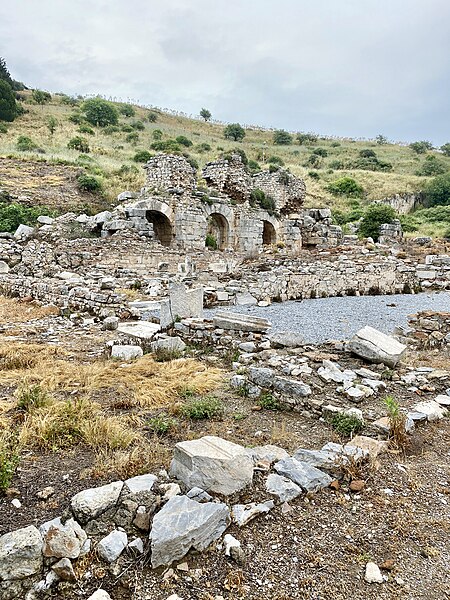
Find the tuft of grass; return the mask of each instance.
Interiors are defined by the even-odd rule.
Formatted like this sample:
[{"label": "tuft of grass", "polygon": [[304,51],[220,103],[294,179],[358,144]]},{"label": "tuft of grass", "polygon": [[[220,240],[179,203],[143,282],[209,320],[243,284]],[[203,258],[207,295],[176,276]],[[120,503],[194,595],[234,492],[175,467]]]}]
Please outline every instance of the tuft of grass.
[{"label": "tuft of grass", "polygon": [[154,353],[156,363],[157,362],[169,362],[181,358],[182,354],[183,353],[178,350],[166,348],[158,348]]},{"label": "tuft of grass", "polygon": [[405,427],[406,423],[406,415],[400,411],[400,408],[398,403],[393,396],[387,396],[383,402],[387,409],[389,420],[389,425],[390,429],[389,434],[390,444],[400,451],[405,451],[408,441]]},{"label": "tuft of grass", "polygon": [[131,449],[110,451],[108,450],[100,450],[96,455],[93,467],[87,470],[83,475],[96,478],[103,478],[113,473],[123,480],[139,475],[150,472],[156,468],[164,468],[168,467],[172,453],[171,450],[158,441],[157,436],[150,444],[146,442],[141,442]]},{"label": "tuft of grass", "polygon": [[202,398],[194,398],[181,405],[180,410],[182,415],[193,420],[209,419],[215,417],[222,416],[224,408],[221,401],[213,396],[207,396]]},{"label": "tuft of grass", "polygon": [[36,385],[21,387],[16,390],[17,406],[19,409],[29,413],[44,406],[50,401],[47,392],[37,384]]},{"label": "tuft of grass", "polygon": [[0,432],[0,493],[6,492],[10,486],[15,473],[15,471],[19,463],[19,454],[17,450],[17,440],[15,435],[7,431]]},{"label": "tuft of grass", "polygon": [[147,421],[147,425],[151,431],[158,435],[164,435],[175,429],[177,426],[177,421],[172,417],[166,414],[162,413],[157,416],[152,418]]},{"label": "tuft of grass", "polygon": [[360,419],[353,415],[348,415],[341,413],[336,413],[330,417],[329,421],[334,430],[340,435],[344,437],[350,437],[355,434],[360,432],[363,428],[363,424]]},{"label": "tuft of grass", "polygon": [[263,392],[259,397],[258,402],[261,408],[268,410],[277,411],[282,409],[280,401],[271,394],[267,392]]}]

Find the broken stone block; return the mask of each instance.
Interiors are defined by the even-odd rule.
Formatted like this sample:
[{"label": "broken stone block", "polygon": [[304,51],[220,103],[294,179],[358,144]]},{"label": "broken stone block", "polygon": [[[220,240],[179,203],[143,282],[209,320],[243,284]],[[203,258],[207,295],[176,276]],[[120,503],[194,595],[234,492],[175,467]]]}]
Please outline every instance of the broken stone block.
[{"label": "broken stone block", "polygon": [[172,352],[181,352],[185,350],[186,346],[183,340],[179,337],[168,337],[166,338],[162,338],[155,341],[150,344],[151,351],[156,352],[160,350],[166,350]]},{"label": "broken stone block", "polygon": [[122,333],[130,337],[134,337],[143,340],[149,340],[153,338],[155,334],[160,331],[160,325],[146,321],[137,321],[133,322],[129,321],[131,322],[121,323],[118,327],[118,332]]},{"label": "broken stone block", "polygon": [[292,332],[278,332],[270,335],[270,343],[271,347],[276,348],[295,348],[301,346],[305,343],[303,338],[300,333]]},{"label": "broken stone block", "polygon": [[242,292],[244,293],[237,293],[235,297],[235,304],[238,306],[249,306],[256,305],[258,301],[257,300],[254,296],[247,292]]},{"label": "broken stone block", "polygon": [[72,498],[71,503],[71,508],[73,513],[78,521],[85,523],[95,518],[110,508],[116,505],[124,484],[121,480],[106,485],[81,491]]},{"label": "broken stone block", "polygon": [[207,548],[210,544],[221,536],[230,523],[230,510],[224,503],[199,503],[184,496],[177,496],[170,499],[155,516],[150,534],[151,548],[151,562],[153,569],[163,565],[169,565],[176,560],[182,559],[191,548],[201,551]]},{"label": "broken stone block", "polygon": [[43,562],[42,547],[42,536],[35,526],[30,526],[7,533],[0,537],[0,581],[8,581],[25,578],[36,574],[41,570]]},{"label": "broken stone block", "polygon": [[237,504],[232,507],[232,517],[234,522],[240,527],[245,525],[255,518],[260,514],[266,513],[270,511],[274,506],[274,502],[270,500],[263,503],[251,503],[247,505],[241,504]]},{"label": "broken stone block", "polygon": [[202,287],[191,289],[186,289],[184,284],[172,284],[169,291],[170,309],[173,320],[180,318],[188,318],[192,317],[199,318],[203,316],[203,300],[204,292]]},{"label": "broken stone block", "polygon": [[358,448],[369,455],[373,459],[377,457],[380,454],[387,451],[389,446],[387,441],[378,440],[365,436],[360,435],[355,437],[349,442],[348,442],[347,446],[352,446]]},{"label": "broken stone block", "polygon": [[307,396],[311,394],[311,390],[310,386],[298,380],[285,378],[286,377],[277,376],[273,379],[272,386],[273,384],[273,389],[285,395],[294,397],[297,396],[303,397]]},{"label": "broken stone block", "polygon": [[56,574],[62,581],[75,582],[76,580],[76,576],[71,561],[67,558],[63,558],[53,565],[52,564],[52,569]]},{"label": "broken stone block", "polygon": [[275,464],[274,469],[281,475],[287,477],[307,492],[313,492],[329,486],[332,481],[331,477],[322,471],[305,463],[298,461],[294,458],[285,458]]},{"label": "broken stone block", "polygon": [[143,356],[143,351],[140,346],[130,345],[113,345],[111,349],[111,357],[114,358],[127,361],[129,360],[133,360],[142,356]]},{"label": "broken stone block", "polygon": [[83,545],[87,539],[86,533],[74,519],[70,519],[63,525],[59,517],[41,526],[40,530],[44,541],[42,550],[45,557],[50,558],[64,558],[75,559],[79,557]]},{"label": "broken stone block", "polygon": [[128,544],[127,534],[123,531],[118,530],[114,530],[104,538],[97,544],[97,552],[102,559],[109,563],[114,562],[121,554]]},{"label": "broken stone block", "polygon": [[271,369],[263,367],[250,367],[248,370],[248,375],[250,380],[255,384],[263,388],[270,388],[272,385],[274,377],[274,371]]},{"label": "broken stone block", "polygon": [[108,331],[112,331],[117,330],[119,324],[119,320],[118,317],[112,316],[104,319],[102,325],[104,330]]},{"label": "broken stone block", "polygon": [[14,238],[16,239],[25,240],[31,237],[34,233],[35,229],[26,225],[22,224],[20,224],[16,230],[14,234]]},{"label": "broken stone block", "polygon": [[215,327],[228,330],[232,330],[252,332],[265,332],[271,327],[271,323],[267,320],[263,318],[251,316],[246,314],[236,313],[223,311],[224,312],[217,312],[213,318],[213,323]]},{"label": "broken stone block", "polygon": [[446,395],[443,394],[439,395],[435,398],[435,402],[436,402],[441,406],[446,407],[450,407],[450,395],[444,394]]},{"label": "broken stone block", "polygon": [[247,450],[248,455],[252,457],[255,465],[261,461],[265,461],[271,464],[276,461],[280,460],[289,456],[288,452],[282,448],[274,445],[268,444],[268,445],[249,448]]},{"label": "broken stone block", "polygon": [[281,502],[288,502],[296,498],[302,493],[302,489],[292,481],[286,477],[275,474],[270,474],[267,479],[266,484],[266,489],[269,493],[278,497]]},{"label": "broken stone block", "polygon": [[413,406],[413,410],[417,412],[425,414],[427,416],[427,420],[430,421],[439,420],[445,417],[447,413],[447,410],[437,402],[433,400],[421,402]]},{"label": "broken stone block", "polygon": [[252,483],[253,471],[253,461],[248,455],[244,447],[215,436],[206,436],[196,440],[181,442],[176,444],[170,471],[172,476],[182,481],[188,488],[199,487],[206,491],[226,495],[230,495],[244,488]]},{"label": "broken stone block", "polygon": [[153,486],[157,480],[156,476],[152,474],[146,474],[142,475],[139,475],[132,478],[128,479],[124,482],[130,492],[134,494],[142,492],[147,492],[151,491]]},{"label": "broken stone block", "polygon": [[371,327],[367,326],[358,331],[351,340],[347,343],[347,349],[351,352],[373,363],[383,363],[390,367],[395,367],[403,355],[406,350],[406,346],[397,341],[396,339],[381,332]]}]

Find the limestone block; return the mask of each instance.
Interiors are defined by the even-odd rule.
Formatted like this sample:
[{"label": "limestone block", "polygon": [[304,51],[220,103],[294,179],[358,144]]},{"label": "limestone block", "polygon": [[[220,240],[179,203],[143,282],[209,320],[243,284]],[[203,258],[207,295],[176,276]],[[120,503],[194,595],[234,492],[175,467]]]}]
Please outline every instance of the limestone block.
[{"label": "limestone block", "polygon": [[81,491],[71,499],[71,509],[78,521],[85,523],[95,518],[110,508],[116,505],[123,486],[123,481],[117,481],[106,485]]},{"label": "limestone block", "polygon": [[264,332],[272,326],[269,321],[263,318],[252,316],[245,314],[224,311],[216,313],[213,319],[214,326],[222,329],[255,332]]},{"label": "limestone block", "polygon": [[160,331],[160,325],[146,321],[137,321],[133,322],[129,321],[131,322],[121,323],[118,327],[118,332],[122,333],[128,336],[137,338],[143,340],[149,340],[153,338],[155,334]]},{"label": "limestone block", "polygon": [[274,467],[278,474],[287,477],[307,492],[312,492],[317,491],[322,488],[328,487],[332,481],[331,477],[322,471],[305,463],[299,461],[294,458],[285,458],[275,464]]},{"label": "limestone block", "polygon": [[406,346],[397,341],[396,339],[368,326],[366,326],[357,332],[347,345],[347,349],[351,352],[373,363],[383,363],[391,367],[395,367],[403,355],[406,350]]},{"label": "limestone block", "polygon": [[135,359],[143,356],[143,351],[140,346],[130,345],[114,345],[111,349],[111,357],[114,358],[127,361]]},{"label": "limestone block", "polygon": [[7,581],[25,578],[34,575],[40,571],[43,563],[42,546],[42,537],[37,528],[33,526],[29,526],[6,534],[0,537],[0,581]]},{"label": "limestone block", "polygon": [[199,487],[206,491],[226,495],[230,495],[244,488],[252,483],[253,473],[253,461],[244,447],[215,436],[206,436],[196,440],[181,442],[176,445],[170,471],[172,476],[182,481],[188,488]]}]

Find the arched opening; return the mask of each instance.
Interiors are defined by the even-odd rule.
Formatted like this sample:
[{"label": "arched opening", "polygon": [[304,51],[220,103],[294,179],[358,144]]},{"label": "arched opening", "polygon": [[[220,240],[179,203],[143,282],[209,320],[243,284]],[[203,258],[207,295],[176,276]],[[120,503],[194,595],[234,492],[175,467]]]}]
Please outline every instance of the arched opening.
[{"label": "arched opening", "polygon": [[146,212],[146,217],[149,222],[152,223],[154,232],[155,239],[161,243],[162,245],[167,247],[171,245],[173,237],[172,225],[168,217],[161,212],[154,210],[150,210]]},{"label": "arched opening", "polygon": [[227,219],[222,215],[218,213],[212,213],[209,218],[208,225],[206,245],[211,248],[215,248],[221,250],[225,249],[228,245],[229,231],[229,225]]},{"label": "arched opening", "polygon": [[263,245],[271,245],[276,243],[276,234],[274,226],[268,221],[263,220]]}]

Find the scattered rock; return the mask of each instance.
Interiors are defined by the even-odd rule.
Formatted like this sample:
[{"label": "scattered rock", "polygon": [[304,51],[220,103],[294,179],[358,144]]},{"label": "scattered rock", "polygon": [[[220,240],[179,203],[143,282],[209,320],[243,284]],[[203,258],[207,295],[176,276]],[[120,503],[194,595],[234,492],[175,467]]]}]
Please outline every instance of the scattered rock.
[{"label": "scattered rock", "polygon": [[365,486],[365,481],[363,480],[352,480],[349,486],[350,491],[359,492],[363,490]]},{"label": "scattered rock", "polygon": [[113,345],[111,349],[111,357],[114,358],[127,361],[142,357],[143,355],[143,350],[140,346],[130,345]]},{"label": "scattered rock", "polygon": [[383,583],[384,579],[378,566],[373,562],[368,562],[366,565],[364,578],[366,582],[371,583]]},{"label": "scattered rock", "polygon": [[85,523],[97,517],[110,508],[116,505],[124,484],[122,481],[116,481],[106,485],[81,491],[72,498],[71,503],[71,508],[75,516],[81,523]]},{"label": "scattered rock", "polygon": [[347,343],[347,349],[351,352],[373,363],[383,363],[390,367],[395,367],[403,355],[406,350],[406,346],[400,343],[394,338],[383,333],[371,327],[367,326],[358,331],[351,340]]},{"label": "scattered rock", "polygon": [[63,581],[74,582],[76,581],[76,577],[71,561],[67,558],[62,558],[56,563],[51,566],[53,570],[59,578]]},{"label": "scattered rock", "polygon": [[413,410],[419,413],[425,414],[428,421],[440,420],[445,417],[448,411],[436,401],[432,400],[421,402],[413,406]]},{"label": "scattered rock", "polygon": [[281,502],[287,502],[297,497],[302,493],[302,489],[292,481],[286,477],[275,474],[270,474],[266,481],[266,489],[269,493],[278,497]]},{"label": "scattered rock", "polygon": [[143,475],[139,475],[132,478],[128,479],[124,482],[127,487],[132,494],[136,494],[142,492],[150,492],[157,480],[156,476],[152,474],[145,474]]},{"label": "scattered rock", "polygon": [[235,523],[240,527],[244,526],[260,514],[269,512],[274,506],[272,499],[263,503],[258,504],[254,503],[251,503],[247,505],[239,504],[232,506],[232,516]]},{"label": "scattered rock", "polygon": [[127,534],[123,531],[118,530],[114,530],[97,544],[97,552],[102,559],[109,563],[114,562],[121,554],[128,544]]},{"label": "scattered rock", "polygon": [[111,597],[106,591],[99,589],[86,600],[112,600]]},{"label": "scattered rock", "polygon": [[388,442],[374,439],[366,436],[359,436],[354,437],[350,442],[348,442],[347,446],[352,446],[358,448],[368,455],[373,459],[375,458],[380,454],[387,451],[389,446]]},{"label": "scattered rock", "polygon": [[329,486],[332,481],[331,477],[322,471],[305,463],[298,461],[294,458],[285,458],[275,464],[274,467],[277,472],[282,475],[289,478],[307,492],[312,492]]},{"label": "scattered rock", "polygon": [[43,563],[42,546],[43,541],[40,533],[34,525],[11,532],[7,533],[0,537],[0,580],[6,581],[20,579],[34,575],[40,571]]}]

